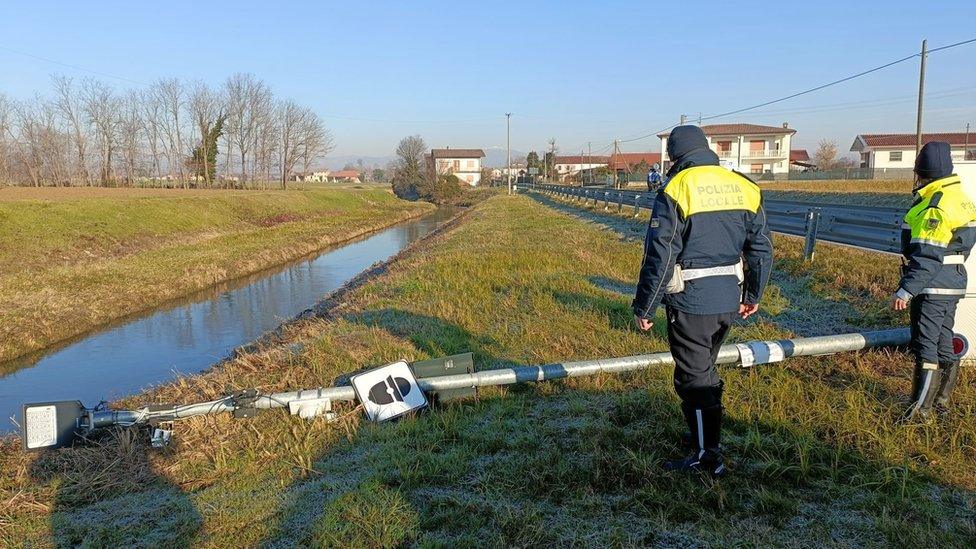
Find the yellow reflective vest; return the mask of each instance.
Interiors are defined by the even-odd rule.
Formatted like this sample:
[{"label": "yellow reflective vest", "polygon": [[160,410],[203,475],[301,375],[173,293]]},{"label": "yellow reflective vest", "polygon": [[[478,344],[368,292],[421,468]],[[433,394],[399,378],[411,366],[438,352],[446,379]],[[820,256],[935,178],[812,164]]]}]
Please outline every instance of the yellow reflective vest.
[{"label": "yellow reflective vest", "polygon": [[916,191],[914,204],[905,216],[901,235],[902,251],[905,261],[897,295],[905,300],[917,295],[925,295],[935,299],[956,299],[966,294],[967,274],[963,263],[971,252],[976,238],[976,202],[964,189],[957,174],[933,181]]}]

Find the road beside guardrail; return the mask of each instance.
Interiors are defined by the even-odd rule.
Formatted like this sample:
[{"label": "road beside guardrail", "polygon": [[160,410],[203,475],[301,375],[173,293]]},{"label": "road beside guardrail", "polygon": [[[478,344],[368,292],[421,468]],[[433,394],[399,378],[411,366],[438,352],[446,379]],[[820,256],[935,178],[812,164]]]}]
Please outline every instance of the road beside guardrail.
[{"label": "road beside guardrail", "polygon": [[[891,253],[900,253],[900,229],[904,212],[898,208],[857,205],[825,204],[788,200],[764,200],[764,206],[767,213],[772,231],[806,238],[805,257],[812,259],[817,241],[831,242]],[[635,216],[640,209],[651,210],[656,193],[636,191],[540,184],[529,184],[523,186],[530,190],[569,199],[584,204],[592,202],[594,206],[603,203],[605,211],[614,206],[618,212],[632,208]]]}]

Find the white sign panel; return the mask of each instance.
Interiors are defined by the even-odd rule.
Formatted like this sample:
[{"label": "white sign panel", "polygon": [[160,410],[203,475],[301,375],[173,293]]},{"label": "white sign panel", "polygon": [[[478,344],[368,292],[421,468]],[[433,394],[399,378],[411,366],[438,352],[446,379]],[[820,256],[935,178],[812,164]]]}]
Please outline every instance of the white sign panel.
[{"label": "white sign panel", "polygon": [[780,344],[775,342],[763,342],[757,341],[748,343],[735,345],[739,351],[741,365],[744,367],[750,367],[757,364],[761,364],[778,362],[784,360],[785,356],[784,350]]},{"label": "white sign panel", "polygon": [[57,420],[56,407],[52,405],[38,406],[26,408],[25,413],[24,422],[26,431],[25,434],[27,449],[34,449],[57,445]]},{"label": "white sign panel", "polygon": [[386,421],[400,416],[411,411],[423,408],[427,405],[427,400],[419,386],[408,364],[401,361],[353,376],[350,380],[359,400],[364,407],[367,417],[373,421]]}]

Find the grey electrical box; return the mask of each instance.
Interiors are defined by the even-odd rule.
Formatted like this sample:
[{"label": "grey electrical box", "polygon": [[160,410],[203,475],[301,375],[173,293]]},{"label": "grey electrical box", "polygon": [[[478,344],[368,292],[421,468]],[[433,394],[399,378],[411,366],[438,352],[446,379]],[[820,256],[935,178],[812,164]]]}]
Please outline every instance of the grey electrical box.
[{"label": "grey electrical box", "polygon": [[57,401],[25,404],[22,409],[22,440],[24,449],[29,451],[33,450],[52,449],[70,445],[83,426],[82,422],[87,412],[80,401]]},{"label": "grey electrical box", "polygon": [[[433,378],[452,375],[471,373],[475,372],[472,352],[411,363],[411,367],[416,377],[420,379],[427,378]],[[462,388],[439,391],[430,391],[428,395],[432,401],[441,402],[446,402],[454,400],[473,397],[477,395],[475,387]]]}]

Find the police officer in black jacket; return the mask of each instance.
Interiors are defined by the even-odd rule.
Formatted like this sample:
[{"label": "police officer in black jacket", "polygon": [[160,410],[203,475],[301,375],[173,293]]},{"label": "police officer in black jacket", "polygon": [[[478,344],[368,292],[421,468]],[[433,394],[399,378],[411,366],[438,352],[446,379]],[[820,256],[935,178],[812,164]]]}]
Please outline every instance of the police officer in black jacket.
[{"label": "police officer in black jacket", "polygon": [[657,195],[645,243],[645,252],[636,294],[632,304],[638,329],[649,330],[658,304],[665,303],[670,349],[675,361],[674,383],[690,433],[692,453],[684,459],[666,462],[665,468],[670,470],[705,471],[719,477],[725,471],[720,444],[722,382],[714,366],[718,352],[737,313],[744,319],[755,313],[771,272],[772,245],[759,187],[744,175],[720,167],[718,157],[709,147],[705,136],[698,126],[678,126],[671,131],[667,144],[667,153],[673,164],[667,174],[669,182]]},{"label": "police officer in black jacket", "polygon": [[976,241],[976,197],[970,196],[963,188],[959,176],[953,174],[950,144],[943,142],[929,142],[921,150],[914,165],[917,181],[914,191],[914,203],[904,218],[901,237],[904,264],[899,286],[892,299],[892,308],[896,310],[910,309],[911,346],[915,359],[911,405],[905,414],[906,418],[930,416],[934,406],[944,410],[958,378],[960,362],[954,353],[952,342],[955,312],[958,302],[966,294],[967,276],[964,264]]}]

